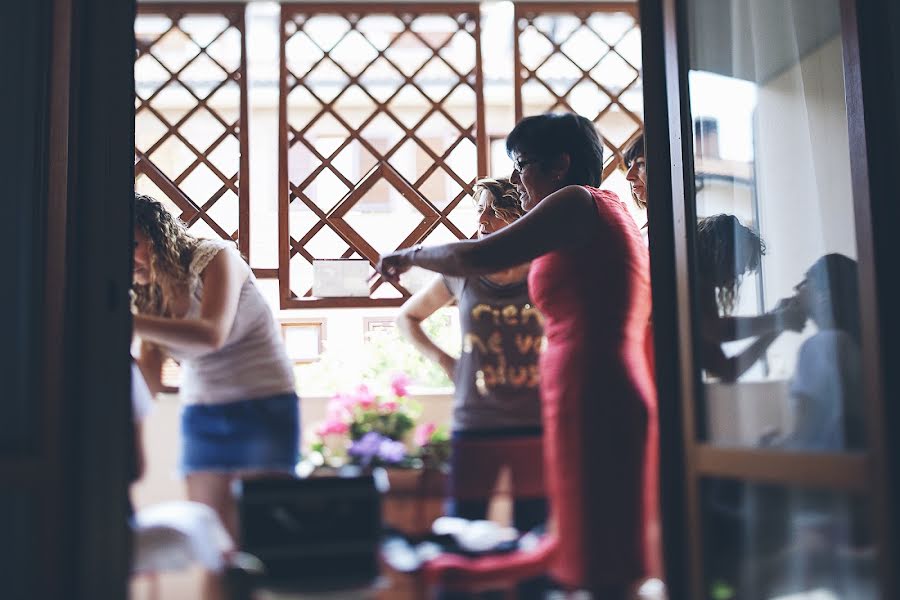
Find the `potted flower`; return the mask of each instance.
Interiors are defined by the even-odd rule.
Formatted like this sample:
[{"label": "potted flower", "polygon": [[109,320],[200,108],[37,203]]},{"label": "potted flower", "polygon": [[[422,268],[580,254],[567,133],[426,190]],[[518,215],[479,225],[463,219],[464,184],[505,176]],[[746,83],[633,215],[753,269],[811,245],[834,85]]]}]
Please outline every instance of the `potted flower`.
[{"label": "potted flower", "polygon": [[378,395],[366,384],[360,384],[352,393],[339,393],[328,403],[326,420],[317,426],[315,432],[316,437],[311,446],[311,460],[318,465],[340,466],[348,462],[366,468],[376,466],[393,466],[414,467],[415,455],[408,451],[406,439],[414,427],[421,410],[420,405],[408,396],[408,379],[405,375],[399,374],[392,377],[388,391]]},{"label": "potted flower", "polygon": [[349,393],[339,393],[329,402],[326,421],[317,425],[307,460],[310,467],[340,467],[348,463],[364,468],[387,467],[390,489],[382,500],[383,520],[413,536],[428,532],[433,519],[442,515],[446,486],[446,467],[450,451],[450,441],[446,430],[431,423],[416,425],[422,407],[408,395],[409,378],[402,374],[393,375],[385,392],[377,393],[369,385],[361,384]]}]

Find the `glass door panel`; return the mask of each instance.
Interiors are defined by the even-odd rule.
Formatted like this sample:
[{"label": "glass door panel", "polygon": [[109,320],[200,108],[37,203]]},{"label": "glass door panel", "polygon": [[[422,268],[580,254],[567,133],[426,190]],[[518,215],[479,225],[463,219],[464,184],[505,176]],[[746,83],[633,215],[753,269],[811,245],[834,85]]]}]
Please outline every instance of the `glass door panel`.
[{"label": "glass door panel", "polygon": [[761,600],[874,600],[879,599],[877,579],[877,554],[869,521],[870,511],[866,498],[838,491],[748,483],[731,479],[710,478],[701,482],[702,524],[705,597],[714,600],[756,599]]},{"label": "glass door panel", "polygon": [[687,213],[696,217],[694,237],[695,359],[700,384],[698,424],[699,439],[717,446],[762,448],[808,452],[839,452],[864,448],[857,257],[843,65],[843,43],[838,0],[688,0],[687,5],[690,114],[694,138],[693,170],[696,193]]}]

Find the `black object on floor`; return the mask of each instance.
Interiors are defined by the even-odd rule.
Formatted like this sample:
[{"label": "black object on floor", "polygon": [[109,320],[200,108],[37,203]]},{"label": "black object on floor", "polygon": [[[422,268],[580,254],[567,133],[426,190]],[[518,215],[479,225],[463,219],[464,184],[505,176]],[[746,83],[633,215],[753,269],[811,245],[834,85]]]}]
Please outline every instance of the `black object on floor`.
[{"label": "black object on floor", "polygon": [[264,574],[231,573],[229,578],[235,588],[274,589],[296,592],[333,591],[362,588],[373,584],[379,576],[378,554],[381,529],[380,495],[373,476],[368,474],[351,477],[271,478],[243,480],[236,492],[239,510],[241,550],[258,558],[264,567]]}]

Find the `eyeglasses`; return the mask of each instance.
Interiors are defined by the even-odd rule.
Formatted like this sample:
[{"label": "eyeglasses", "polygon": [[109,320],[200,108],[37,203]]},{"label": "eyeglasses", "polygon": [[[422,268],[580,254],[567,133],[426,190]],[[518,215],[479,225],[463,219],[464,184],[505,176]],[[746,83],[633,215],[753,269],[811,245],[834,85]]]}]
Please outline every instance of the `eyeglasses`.
[{"label": "eyeglasses", "polygon": [[624,169],[626,172],[632,170],[630,169],[635,168],[639,171],[644,172],[646,171],[646,165],[644,157],[638,157],[630,163],[624,163]]},{"label": "eyeglasses", "polygon": [[519,157],[513,163],[513,169],[521,174],[527,166],[534,163],[539,161],[532,159],[533,160],[525,159]]}]

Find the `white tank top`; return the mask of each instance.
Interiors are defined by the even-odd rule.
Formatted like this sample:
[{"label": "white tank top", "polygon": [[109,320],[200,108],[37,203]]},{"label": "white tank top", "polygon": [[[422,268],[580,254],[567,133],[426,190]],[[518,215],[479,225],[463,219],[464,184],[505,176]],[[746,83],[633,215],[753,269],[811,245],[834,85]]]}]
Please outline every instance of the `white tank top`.
[{"label": "white tank top", "polygon": [[[225,343],[220,349],[208,352],[195,352],[165,347],[167,353],[180,362],[182,371],[180,395],[183,402],[191,404],[218,404],[273,396],[295,392],[293,366],[287,355],[280,332],[269,307],[256,285],[254,276],[247,265],[248,275],[242,286],[234,320]],[[201,275],[210,262],[220,251],[238,252],[232,243],[215,240],[205,240],[196,250],[190,266],[190,273],[192,278],[190,304],[185,318],[199,318],[203,291]]]}]

